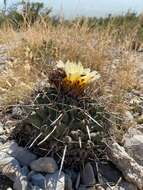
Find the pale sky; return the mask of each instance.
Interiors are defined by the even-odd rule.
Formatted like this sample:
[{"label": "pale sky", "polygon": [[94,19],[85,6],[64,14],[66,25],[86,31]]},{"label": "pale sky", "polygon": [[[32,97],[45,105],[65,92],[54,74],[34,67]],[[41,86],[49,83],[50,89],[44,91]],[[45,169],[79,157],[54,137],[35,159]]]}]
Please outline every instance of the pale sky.
[{"label": "pale sky", "polygon": [[[31,2],[43,2],[50,7],[54,8],[53,9],[54,14],[58,14],[62,12],[63,12],[65,17],[71,17],[84,15],[82,16],[105,16],[109,14],[109,13],[114,14],[122,14],[130,10],[134,11],[138,13],[143,12],[143,0],[31,0]],[[7,0],[8,4],[11,5],[17,2],[20,2],[20,0]],[[0,0],[0,8],[4,7],[3,6],[3,0]]]}]

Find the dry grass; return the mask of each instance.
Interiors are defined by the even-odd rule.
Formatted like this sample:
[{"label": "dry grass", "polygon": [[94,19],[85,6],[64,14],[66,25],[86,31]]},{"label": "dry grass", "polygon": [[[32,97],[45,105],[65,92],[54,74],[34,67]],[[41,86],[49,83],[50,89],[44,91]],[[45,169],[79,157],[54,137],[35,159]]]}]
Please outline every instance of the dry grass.
[{"label": "dry grass", "polygon": [[56,60],[70,60],[77,61],[79,60],[87,67],[98,70],[102,76],[100,82],[92,86],[92,96],[100,96],[109,106],[113,110],[120,110],[123,106],[123,97],[125,92],[137,86],[136,77],[134,67],[134,58],[132,55],[132,51],[127,48],[130,46],[133,36],[129,34],[124,37],[124,41],[117,38],[118,31],[115,29],[111,30],[110,26],[100,32],[98,28],[90,31],[86,25],[81,27],[77,25],[70,27],[61,24],[60,26],[54,27],[49,24],[48,26],[44,23],[38,23],[26,30],[21,30],[21,32],[16,32],[11,29],[2,31],[0,33],[7,35],[1,35],[1,42],[3,42],[14,39],[20,39],[20,42],[16,48],[9,53],[14,59],[14,61],[9,63],[8,70],[2,73],[0,77],[0,94],[1,92],[0,103],[3,105],[14,104],[18,102],[28,100],[37,82],[48,77],[48,72],[53,66]]},{"label": "dry grass", "polygon": [[16,37],[16,33],[11,26],[3,26],[3,27],[0,31],[0,44],[4,44],[12,40]]}]

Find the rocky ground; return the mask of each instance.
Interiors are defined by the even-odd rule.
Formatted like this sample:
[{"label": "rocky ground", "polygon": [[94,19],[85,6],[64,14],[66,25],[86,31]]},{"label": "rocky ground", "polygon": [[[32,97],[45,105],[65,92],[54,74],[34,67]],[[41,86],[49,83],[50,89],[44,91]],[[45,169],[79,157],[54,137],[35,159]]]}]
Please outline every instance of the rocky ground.
[{"label": "rocky ground", "polygon": [[[136,127],[130,127],[123,138],[122,146],[115,142],[108,145],[108,154],[109,160],[98,163],[99,162],[87,162],[84,168],[80,171],[75,172],[71,170],[61,171],[56,162],[52,157],[43,157],[39,158],[34,154],[22,147],[12,140],[8,141],[7,139],[16,122],[15,118],[19,115],[21,110],[15,108],[12,112],[12,116],[7,114],[5,117],[0,116],[0,169],[1,173],[0,178],[0,190],[7,190],[13,189],[20,190],[40,190],[44,189],[51,190],[95,190],[143,190],[143,92],[140,90],[134,90],[127,95],[130,105],[130,110],[126,114],[126,119]],[[15,46],[8,44],[0,45],[0,72],[6,69],[6,62],[10,59],[7,54],[8,50]],[[138,70],[140,84],[143,84],[143,52],[135,52],[136,62]]]}]

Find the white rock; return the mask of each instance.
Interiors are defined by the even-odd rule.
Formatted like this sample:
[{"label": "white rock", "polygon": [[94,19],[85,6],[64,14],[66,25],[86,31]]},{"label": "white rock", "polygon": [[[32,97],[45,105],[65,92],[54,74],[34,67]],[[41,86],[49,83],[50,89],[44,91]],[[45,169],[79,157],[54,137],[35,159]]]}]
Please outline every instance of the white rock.
[{"label": "white rock", "polygon": [[143,166],[143,135],[134,135],[132,138],[128,139],[125,140],[124,146],[126,150],[130,155],[131,156],[141,165]]},{"label": "white rock", "polygon": [[64,190],[65,188],[65,176],[63,172],[62,171],[59,177],[59,171],[58,171],[53,174],[47,174],[46,177],[46,190]]},{"label": "white rock", "polygon": [[143,127],[141,126],[136,127],[138,128],[130,128],[126,134],[124,136],[123,140],[124,146],[129,155],[133,157],[139,164],[143,166]]},{"label": "white rock", "polygon": [[0,146],[0,151],[3,152],[7,153],[8,154],[17,159],[20,163],[22,165],[28,166],[31,162],[37,158],[37,156],[32,153],[31,152],[27,150],[22,147],[18,146],[18,144],[17,143],[13,141],[10,141]]},{"label": "white rock", "polygon": [[0,152],[0,170],[2,173],[2,174],[6,176],[14,182],[14,189],[17,190],[27,190],[28,181],[27,183],[27,177],[22,174],[22,171],[18,161],[14,158],[3,152]]},{"label": "white rock", "polygon": [[110,159],[117,167],[122,173],[123,174],[125,179],[130,182],[134,184],[136,186],[141,190],[143,190],[143,166],[139,165],[133,158],[128,155],[124,148],[119,145],[118,143],[114,142],[115,143],[110,143],[108,147],[108,156]]},{"label": "white rock", "polygon": [[134,136],[135,135],[143,135],[143,125],[138,125],[134,127],[130,127],[126,133],[123,138],[123,142],[128,138],[130,138]]}]

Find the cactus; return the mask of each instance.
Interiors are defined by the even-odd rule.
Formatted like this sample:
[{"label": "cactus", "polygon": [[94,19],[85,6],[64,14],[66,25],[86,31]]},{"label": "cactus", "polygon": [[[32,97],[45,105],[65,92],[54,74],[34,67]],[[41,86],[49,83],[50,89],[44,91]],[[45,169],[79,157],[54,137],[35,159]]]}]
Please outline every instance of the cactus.
[{"label": "cactus", "polygon": [[[54,156],[61,155],[66,143],[68,147],[68,149],[65,160],[65,164],[69,164],[76,160],[76,158],[85,159],[90,158],[92,150],[98,152],[95,148],[99,146],[104,147],[104,143],[102,141],[107,135],[107,127],[109,130],[109,124],[105,118],[108,118],[109,116],[104,107],[100,105],[94,100],[86,99],[77,100],[72,97],[68,96],[64,96],[58,92],[55,88],[50,87],[39,94],[32,107],[29,107],[24,110],[27,112],[27,117],[23,120],[22,124],[15,129],[14,133],[15,139],[23,146],[28,145],[30,146],[38,136],[41,132],[41,135],[33,145],[30,149],[40,155],[44,155],[51,150],[50,154],[53,154]],[[48,139],[44,140],[48,135]],[[82,154],[85,152],[84,157]],[[94,156],[92,152],[92,157]],[[71,160],[69,163],[69,159]]]},{"label": "cactus", "polygon": [[[70,94],[65,90],[56,85],[54,86],[51,85],[47,88],[43,89],[36,97],[33,105],[25,108],[25,112],[27,113],[27,117],[23,121],[20,126],[15,129],[14,135],[19,144],[23,146],[29,146],[31,149],[33,151],[40,155],[52,155],[60,160],[59,155],[63,156],[62,155],[63,150],[65,145],[67,145],[67,150],[64,165],[69,166],[74,164],[74,167],[79,167],[81,164],[81,160],[86,160],[91,158],[95,160],[95,155],[99,153],[105,146],[102,140],[108,135],[107,130],[108,132],[110,124],[106,118],[110,118],[104,107],[100,105],[97,101],[90,98],[86,96],[73,96],[73,93]],[[58,85],[62,85],[61,81]],[[56,81],[57,77],[56,79],[51,82]],[[97,149],[98,146],[101,147]]]}]

